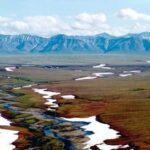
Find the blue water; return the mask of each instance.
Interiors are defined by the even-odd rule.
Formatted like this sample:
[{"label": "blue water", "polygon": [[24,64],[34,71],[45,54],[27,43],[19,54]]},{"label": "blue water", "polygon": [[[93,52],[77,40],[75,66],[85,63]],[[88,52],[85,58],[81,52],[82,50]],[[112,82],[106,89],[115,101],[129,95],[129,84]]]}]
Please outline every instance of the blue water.
[{"label": "blue water", "polygon": [[55,138],[63,142],[65,146],[64,145],[65,150],[76,150],[76,148],[74,144],[69,140],[65,138],[59,134],[53,131],[53,128],[66,122],[68,122],[64,120],[55,116],[47,115],[48,114],[43,114],[45,118],[46,117],[47,118],[55,121],[55,123],[51,125],[47,126],[44,127],[43,130],[45,134],[45,135],[54,137]]}]

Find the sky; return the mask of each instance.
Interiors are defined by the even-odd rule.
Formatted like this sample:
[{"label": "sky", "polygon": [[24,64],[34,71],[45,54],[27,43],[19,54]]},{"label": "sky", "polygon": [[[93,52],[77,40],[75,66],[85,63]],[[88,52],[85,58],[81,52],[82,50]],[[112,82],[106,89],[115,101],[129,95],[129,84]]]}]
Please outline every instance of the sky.
[{"label": "sky", "polygon": [[150,10],[149,8],[150,4],[150,0],[10,0],[0,0],[0,34],[30,34],[39,36],[48,37],[52,36],[56,34],[79,35],[93,35],[103,33],[105,32],[114,35],[118,36],[130,33],[136,33],[150,31]]}]

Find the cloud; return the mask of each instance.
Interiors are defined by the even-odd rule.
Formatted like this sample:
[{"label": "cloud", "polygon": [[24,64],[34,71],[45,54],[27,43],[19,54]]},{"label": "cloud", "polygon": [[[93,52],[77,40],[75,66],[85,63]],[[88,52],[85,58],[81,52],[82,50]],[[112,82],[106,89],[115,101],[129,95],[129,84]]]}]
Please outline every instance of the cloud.
[{"label": "cloud", "polygon": [[10,18],[0,16],[0,23],[2,23],[6,22],[10,20]]},{"label": "cloud", "polygon": [[0,17],[0,33],[3,34],[33,34],[47,37],[52,35],[61,33],[66,34],[79,34],[83,35],[92,34],[97,34],[106,28],[107,28],[107,25],[105,23],[107,19],[106,20],[106,15],[102,13],[92,14],[85,13],[81,13],[73,18],[73,21],[69,23],[69,21],[62,21],[59,17],[55,16],[34,16],[26,17],[22,19],[18,20],[13,18],[10,18]]},{"label": "cloud", "polygon": [[84,35],[89,34],[87,35],[97,34],[106,30],[106,28],[108,28],[107,22],[106,24],[107,19],[106,15],[104,13],[90,14],[86,13],[82,13],[76,16],[74,21],[71,25],[71,28],[72,32],[77,33],[81,35]]},{"label": "cloud", "polygon": [[3,34],[31,34],[43,36],[49,36],[55,34],[62,33],[60,32],[68,30],[69,26],[65,23],[60,20],[59,18],[51,16],[36,16],[32,17],[26,17],[21,20],[17,20],[13,18],[10,18],[0,17],[0,33]]},{"label": "cloud", "polygon": [[[132,32],[141,32],[148,31],[150,30],[150,26],[143,23],[137,21],[138,19],[134,16],[138,16],[137,13],[132,13],[130,19],[135,20],[137,20],[135,22],[130,25],[118,26],[109,25],[107,21],[107,16],[103,13],[97,13],[93,14],[87,13],[81,13],[74,17],[66,17],[63,21],[61,17],[55,16],[30,16],[20,19],[16,19],[16,17],[11,17],[9,18],[0,16],[0,34],[7,34],[11,35],[18,34],[28,34],[37,35],[45,37],[49,37],[56,34],[78,35],[92,35],[99,34],[105,32],[115,35],[121,35],[126,34]],[[126,17],[123,15],[124,13],[120,13],[123,14],[118,17],[125,18],[123,17],[127,18],[127,14]],[[147,20],[149,19],[146,16]]]},{"label": "cloud", "polygon": [[124,8],[126,9],[121,9],[117,14],[118,17],[124,19],[139,20],[141,20],[150,21],[150,15],[138,12],[137,11],[130,8]]},{"label": "cloud", "polygon": [[28,24],[27,24],[23,21],[15,20],[12,18],[8,18],[0,16],[0,33],[3,34],[17,34],[22,32],[22,33],[26,32],[28,28]]},{"label": "cloud", "polygon": [[63,31],[67,30],[69,28],[68,24],[67,24],[59,19],[58,17],[48,16],[37,16],[33,17],[26,17],[24,20],[28,25],[31,30],[32,28],[32,34],[41,34],[39,35],[49,36],[49,35],[61,33]]},{"label": "cloud", "polygon": [[76,20],[81,23],[93,24],[94,23],[98,24],[101,23],[105,23],[107,20],[107,18],[105,14],[104,13],[90,14],[86,13],[83,13],[79,14],[77,17],[76,15]]}]

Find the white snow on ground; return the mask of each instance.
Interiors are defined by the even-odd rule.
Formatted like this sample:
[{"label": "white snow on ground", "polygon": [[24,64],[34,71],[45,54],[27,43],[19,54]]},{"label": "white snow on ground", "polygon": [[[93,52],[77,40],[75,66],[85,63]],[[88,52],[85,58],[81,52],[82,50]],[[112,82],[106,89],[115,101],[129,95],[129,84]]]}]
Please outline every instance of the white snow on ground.
[{"label": "white snow on ground", "polygon": [[29,84],[31,85],[26,85],[22,87],[24,88],[29,88],[36,85],[37,84]]},{"label": "white snow on ground", "polygon": [[29,84],[31,85],[27,85],[20,87],[18,87],[12,88],[16,90],[23,88],[29,88],[35,86],[37,84]]},{"label": "white snow on ground", "polygon": [[123,73],[119,74],[120,77],[124,77],[131,76],[134,74],[140,74],[141,72],[141,70],[132,70],[130,71],[123,71]]},{"label": "white snow on ground", "polygon": [[[113,145],[110,147],[110,144],[108,148],[106,145],[103,145],[103,144],[101,145],[101,144],[97,144],[96,146],[101,150],[113,150],[113,149],[122,149],[122,148],[127,148],[131,150],[134,150],[134,149],[130,149],[130,146],[129,145],[119,145],[117,146],[117,145]],[[110,149],[111,148],[111,149]]]},{"label": "white snow on ground", "polygon": [[10,130],[0,129],[0,150],[11,150],[15,149],[15,146],[13,145],[11,144],[18,139],[18,131],[14,131]]},{"label": "white snow on ground", "polygon": [[132,76],[132,74],[119,74],[120,77],[123,77]]},{"label": "white snow on ground", "polygon": [[99,64],[101,65],[94,66],[92,67],[96,69],[97,68],[108,69],[109,70],[110,69],[114,69],[110,67],[106,67],[106,64]]},{"label": "white snow on ground", "polygon": [[10,123],[12,123],[8,120],[2,117],[0,113],[0,125],[3,126],[10,126]]},{"label": "white snow on ground", "polygon": [[73,95],[65,95],[61,96],[63,99],[75,99],[75,96]]},{"label": "white snow on ground", "polygon": [[[18,138],[18,131],[9,130],[7,129],[8,130],[4,129],[0,129],[0,150],[13,150],[15,147],[12,143],[16,141]],[[12,123],[8,120],[2,117],[0,113],[0,126],[10,126],[10,123]]]},{"label": "white snow on ground", "polygon": [[54,99],[47,99],[47,102],[44,103],[47,105],[52,105],[58,101]]},{"label": "white snow on ground", "polygon": [[61,94],[57,92],[47,91],[47,89],[35,89],[37,88],[33,89],[34,91],[35,92],[40,94],[44,96],[42,97],[48,101],[44,103],[47,105],[50,105],[50,109],[49,107],[48,110],[55,111],[55,109],[59,107],[57,103],[56,104],[57,100],[53,99],[50,98],[53,96]]},{"label": "white snow on ground", "polygon": [[98,65],[92,67],[94,68],[100,68],[106,66],[106,64],[102,64]]},{"label": "white snow on ground", "polygon": [[86,125],[85,125],[80,128],[84,129],[86,131],[91,131],[94,133],[90,135],[87,135],[87,136],[89,139],[90,140],[83,144],[85,145],[84,149],[90,149],[91,145],[92,146],[98,145],[96,146],[102,150],[109,150],[116,149],[122,145],[108,145],[103,142],[106,140],[111,139],[115,139],[119,137],[119,132],[116,131],[112,129],[110,129],[110,126],[106,124],[102,123],[101,123],[97,121],[95,116],[91,116],[93,117],[85,118],[72,118],[70,119],[66,118],[62,118],[68,121],[75,122],[85,122],[90,124]]},{"label": "white snow on ground", "polygon": [[93,73],[94,76],[101,77],[112,75],[115,73],[111,72],[101,72],[99,73]]},{"label": "white snow on ground", "polygon": [[[123,146],[118,147],[120,148],[129,148],[131,146],[127,145],[123,145]],[[131,148],[130,150],[132,150]]]},{"label": "white snow on ground", "polygon": [[123,71],[123,73],[141,73],[141,70],[132,70],[130,71]]},{"label": "white snow on ground", "polygon": [[5,70],[9,72],[13,72],[16,68],[17,67],[6,67]]},{"label": "white snow on ground", "polygon": [[77,81],[86,80],[90,80],[98,78],[94,76],[86,76],[88,77],[84,77],[75,79]]},{"label": "white snow on ground", "polygon": [[20,87],[16,87],[12,89],[17,90],[21,89],[21,87]]},{"label": "white snow on ground", "polygon": [[90,76],[74,79],[77,81],[86,80],[90,80],[98,78],[96,77],[101,77],[113,75],[115,73],[111,72],[102,72],[98,73],[93,73],[92,76]]}]

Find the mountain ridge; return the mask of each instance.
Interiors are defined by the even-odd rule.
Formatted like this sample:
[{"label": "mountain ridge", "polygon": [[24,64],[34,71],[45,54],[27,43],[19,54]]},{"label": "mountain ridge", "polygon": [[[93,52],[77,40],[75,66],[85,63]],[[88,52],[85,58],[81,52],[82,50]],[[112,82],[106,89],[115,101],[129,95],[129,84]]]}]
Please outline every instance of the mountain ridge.
[{"label": "mountain ridge", "polygon": [[130,34],[132,33],[122,36],[114,36],[106,33],[102,33],[97,35],[89,36],[75,36],[73,35],[69,36],[64,34],[60,34],[47,38],[28,34],[12,35],[4,35],[0,34],[0,54],[19,54],[26,53],[24,54],[37,53],[43,53],[41,54],[50,53],[149,53],[150,51],[150,32],[142,32],[144,33],[134,34]]}]

